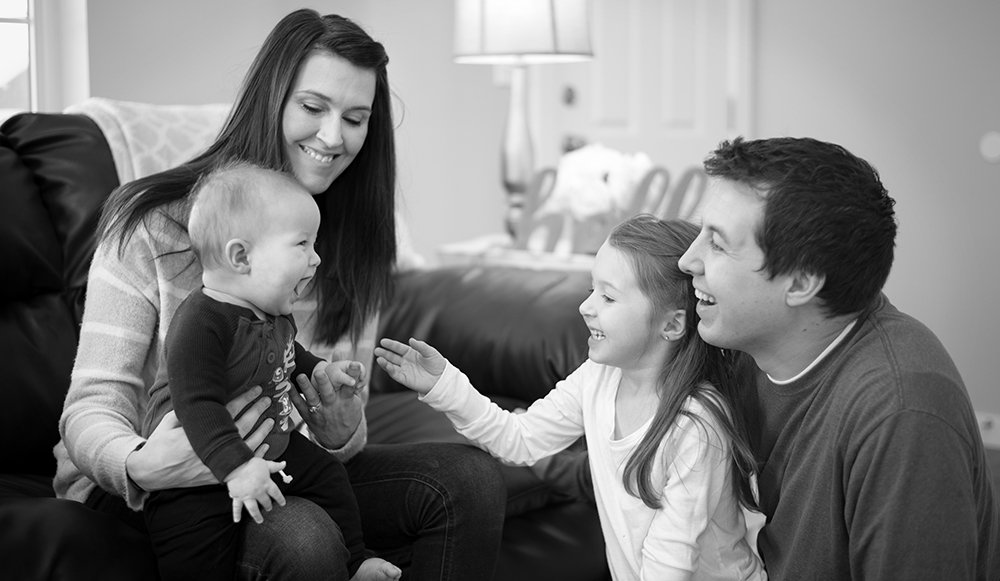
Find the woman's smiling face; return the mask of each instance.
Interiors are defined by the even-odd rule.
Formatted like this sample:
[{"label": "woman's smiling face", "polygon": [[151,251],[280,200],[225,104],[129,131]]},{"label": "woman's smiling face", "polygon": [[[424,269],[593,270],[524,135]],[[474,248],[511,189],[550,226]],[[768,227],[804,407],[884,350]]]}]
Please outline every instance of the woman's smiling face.
[{"label": "woman's smiling face", "polygon": [[363,146],[366,138],[376,89],[376,76],[374,71],[359,68],[342,58],[327,52],[313,52],[301,65],[283,109],[282,124],[285,154],[295,177],[313,195],[326,191],[337,177],[349,166]]}]

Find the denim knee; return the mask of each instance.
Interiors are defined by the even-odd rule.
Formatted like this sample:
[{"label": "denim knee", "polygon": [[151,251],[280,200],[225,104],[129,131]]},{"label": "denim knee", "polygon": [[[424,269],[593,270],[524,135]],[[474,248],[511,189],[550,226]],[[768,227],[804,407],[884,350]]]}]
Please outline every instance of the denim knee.
[{"label": "denim knee", "polygon": [[282,578],[302,580],[326,580],[347,581],[347,564],[349,556],[341,531],[325,511],[310,501],[296,497],[288,497],[285,507],[276,506],[269,512],[264,513],[264,521],[261,525],[250,521],[245,524],[237,565],[239,578],[244,581],[251,581]]},{"label": "denim knee", "polygon": [[441,466],[431,474],[432,478],[449,493],[449,497],[458,509],[458,514],[473,514],[480,518],[494,514],[501,523],[506,501],[506,488],[499,463],[485,452],[469,446],[449,446],[437,451],[443,456]]}]

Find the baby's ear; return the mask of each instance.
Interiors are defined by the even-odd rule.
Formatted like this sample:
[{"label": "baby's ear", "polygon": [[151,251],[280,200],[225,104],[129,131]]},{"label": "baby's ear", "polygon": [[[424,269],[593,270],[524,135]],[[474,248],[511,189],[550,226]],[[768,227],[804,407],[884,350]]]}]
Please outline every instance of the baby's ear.
[{"label": "baby's ear", "polygon": [[225,251],[225,258],[227,266],[239,274],[247,274],[250,272],[249,253],[250,245],[245,240],[237,238],[231,240],[226,244]]},{"label": "baby's ear", "polygon": [[684,336],[686,329],[686,313],[684,309],[674,309],[666,313],[664,323],[661,332],[662,338],[668,341],[675,341],[680,339]]}]

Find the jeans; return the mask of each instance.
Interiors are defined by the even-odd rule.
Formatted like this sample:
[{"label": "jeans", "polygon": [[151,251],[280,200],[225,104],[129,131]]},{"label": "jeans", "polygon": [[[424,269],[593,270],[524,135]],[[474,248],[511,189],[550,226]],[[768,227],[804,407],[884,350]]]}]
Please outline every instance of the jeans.
[{"label": "jeans", "polygon": [[[464,444],[410,444],[370,445],[345,465],[359,505],[366,550],[403,569],[403,581],[491,580],[498,557],[506,502],[506,488],[497,462],[483,451]],[[320,507],[307,500],[289,496],[285,507],[276,507],[265,515],[263,524],[249,523],[244,526],[238,560],[238,578],[244,581],[334,579],[333,572],[345,570],[349,555],[339,528]],[[113,514],[140,530],[146,529],[142,516],[129,510],[122,499],[97,489],[87,501],[88,506]]]},{"label": "jeans", "polygon": [[[157,558],[161,579],[184,581],[191,579],[232,581],[241,565],[249,566],[245,557],[239,561],[236,557],[242,539],[241,530],[250,523],[252,517],[243,510],[241,524],[233,522],[232,502],[224,485],[216,485],[171,489],[152,492],[144,504],[143,513]],[[285,471],[294,477],[288,484],[275,474],[272,479],[286,498],[293,497],[308,499],[320,507],[339,528],[350,555],[347,565],[348,577],[356,572],[364,558],[360,513],[344,467],[341,462],[299,433],[291,432],[286,450],[275,460],[287,462]],[[272,514],[264,513],[265,520],[273,519]],[[282,537],[287,537],[287,532],[281,531]]]},{"label": "jeans", "polygon": [[360,507],[366,549],[403,569],[403,580],[491,580],[498,557],[506,503],[506,489],[498,463],[485,452],[465,444],[422,443],[370,445],[345,465]]}]

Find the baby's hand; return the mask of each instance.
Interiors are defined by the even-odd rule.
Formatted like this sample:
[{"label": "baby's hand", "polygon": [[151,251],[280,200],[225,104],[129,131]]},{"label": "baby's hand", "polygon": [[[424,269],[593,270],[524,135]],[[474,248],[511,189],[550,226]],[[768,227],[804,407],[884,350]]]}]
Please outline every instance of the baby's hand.
[{"label": "baby's hand", "polygon": [[360,362],[348,360],[339,360],[330,362],[324,365],[321,364],[317,366],[314,372],[314,376],[320,373],[325,374],[335,391],[339,394],[342,389],[349,388],[352,395],[358,393],[367,385],[368,377],[365,367]]},{"label": "baby's hand", "polygon": [[421,394],[426,394],[436,383],[444,371],[446,364],[446,359],[435,349],[426,343],[413,338],[409,339],[409,346],[391,339],[383,338],[380,342],[380,346],[375,348],[374,353],[377,362],[388,374],[395,381]]},{"label": "baby's hand", "polygon": [[242,511],[244,507],[258,524],[264,522],[258,503],[263,506],[266,511],[270,511],[272,507],[272,499],[281,506],[285,506],[285,498],[276,484],[272,480],[269,474],[281,471],[285,468],[286,463],[269,461],[255,457],[231,472],[225,479],[226,484],[232,499],[233,521],[240,522]]}]

